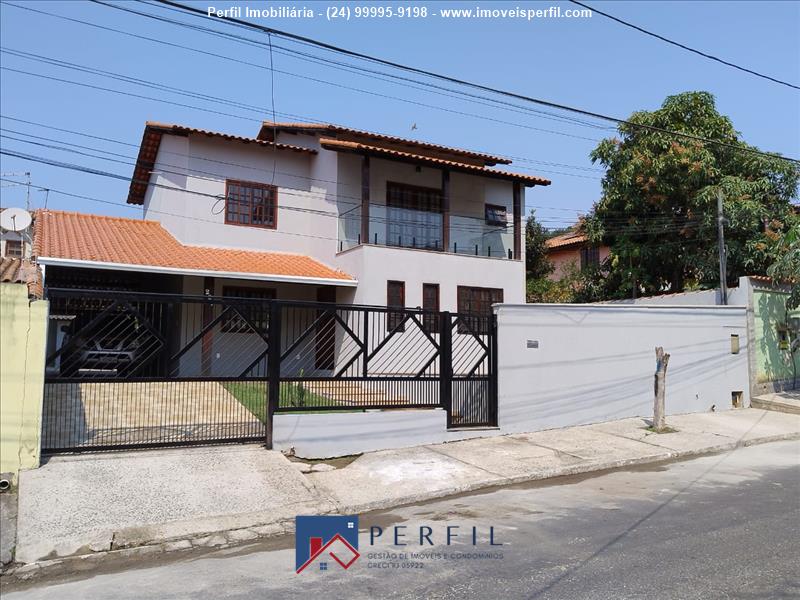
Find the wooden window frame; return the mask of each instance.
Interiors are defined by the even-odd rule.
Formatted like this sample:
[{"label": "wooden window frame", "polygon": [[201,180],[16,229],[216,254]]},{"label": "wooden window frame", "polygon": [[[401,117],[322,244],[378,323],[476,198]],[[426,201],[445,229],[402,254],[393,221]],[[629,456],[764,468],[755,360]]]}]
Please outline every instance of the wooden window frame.
[{"label": "wooden window frame", "polygon": [[[504,205],[486,203],[484,211],[485,223],[487,225],[497,227],[501,226],[506,227],[508,226],[508,208]],[[505,215],[505,220],[493,220],[489,218],[490,211],[502,211]]]},{"label": "wooden window frame", "polygon": [[[396,280],[387,280],[387,308],[405,309],[405,282]],[[405,316],[405,312],[397,312],[388,310],[386,314],[386,327],[388,332],[392,332],[397,328],[397,332],[405,332],[405,326],[403,322]],[[391,293],[390,289],[393,284],[398,284],[400,287],[400,304],[391,304]]]},{"label": "wooden window frame", "polygon": [[[435,233],[428,227],[421,223],[417,228],[412,227],[411,239],[406,235],[401,234],[401,240],[396,239],[395,232],[397,228],[402,232],[407,227],[402,223],[397,223],[388,218],[386,224],[386,244],[391,246],[416,248],[435,251],[443,250],[444,194],[441,188],[419,186],[393,181],[386,181],[386,205],[387,215],[391,215],[391,209],[407,210],[434,215],[439,215],[440,222]],[[426,221],[426,217],[421,217],[422,223]]]},{"label": "wooden window frame", "polygon": [[[504,290],[500,288],[494,288],[470,286],[457,286],[457,311],[462,318],[468,321],[468,326],[460,322],[457,328],[458,334],[473,333],[480,335],[489,334],[489,318],[491,314],[491,305],[495,303],[502,303],[504,299]],[[477,300],[472,296],[486,293],[485,307],[479,306],[484,303],[482,297]]]},{"label": "wooden window frame", "polygon": [[[225,224],[247,227],[252,227],[264,229],[277,229],[278,219],[278,190],[277,186],[258,182],[231,179],[227,179],[225,189],[225,201],[224,220]],[[245,187],[262,190],[271,194],[272,202],[272,224],[253,224],[253,214],[254,208],[251,200],[249,207],[249,223],[243,223],[229,218],[229,213],[230,191],[231,186]],[[237,215],[241,214],[237,211]]]},{"label": "wooden window frame", "polygon": [[[440,301],[440,285],[437,283],[422,283],[422,307],[424,311],[431,311],[429,312],[424,312],[422,320],[424,330],[431,334],[438,334],[440,325],[439,321]],[[426,289],[435,289],[435,299],[434,306],[430,306],[426,304]]]},{"label": "wooden window frame", "polygon": [[598,266],[600,262],[599,257],[599,248],[595,246],[583,246],[580,250],[580,266],[581,270],[585,270],[593,266]]},{"label": "wooden window frame", "polygon": [[[413,185],[394,181],[386,181],[386,206],[389,207],[401,208],[442,214],[443,210],[443,197],[442,190],[439,188]],[[392,188],[398,188],[413,192],[425,193],[437,195],[439,201],[438,206],[438,210],[434,210],[429,207],[406,205],[402,203],[391,203],[392,198],[391,191]]]},{"label": "wooden window frame", "polygon": [[[262,299],[266,302],[277,299],[277,290],[273,288],[266,288],[231,285],[224,285],[222,289],[222,298]],[[235,314],[222,320],[220,327],[221,333],[251,334],[256,332]],[[254,324],[262,329],[262,333],[266,333],[268,329],[269,306],[261,306],[255,315],[247,315]],[[246,305],[244,303],[236,308],[240,310]]]}]

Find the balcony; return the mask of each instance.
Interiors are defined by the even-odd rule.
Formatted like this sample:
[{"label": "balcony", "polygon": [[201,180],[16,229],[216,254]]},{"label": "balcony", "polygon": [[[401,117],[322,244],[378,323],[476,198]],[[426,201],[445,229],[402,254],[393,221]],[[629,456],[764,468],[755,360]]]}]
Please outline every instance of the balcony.
[{"label": "balcony", "polygon": [[[363,244],[443,252],[455,254],[509,259],[520,258],[514,256],[514,227],[513,222],[451,214],[449,220],[448,235],[445,235],[444,215],[440,212],[436,212],[386,206],[381,204],[372,204],[369,211],[368,228],[368,239],[363,239],[362,206],[354,207],[339,215],[338,232],[338,251],[342,252]],[[444,239],[448,239],[448,246],[444,246]]]}]

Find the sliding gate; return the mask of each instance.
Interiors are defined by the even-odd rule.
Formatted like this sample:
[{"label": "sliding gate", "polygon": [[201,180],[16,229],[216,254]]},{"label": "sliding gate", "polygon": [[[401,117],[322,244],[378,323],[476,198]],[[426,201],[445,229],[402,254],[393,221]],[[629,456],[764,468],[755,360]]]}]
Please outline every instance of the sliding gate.
[{"label": "sliding gate", "polygon": [[272,446],[272,415],[279,413],[445,408],[449,428],[492,426],[497,424],[496,328],[493,316],[473,316],[413,309],[270,300],[258,297],[169,295],[49,288],[50,314],[43,417],[43,449],[48,452],[252,441],[262,441]]}]

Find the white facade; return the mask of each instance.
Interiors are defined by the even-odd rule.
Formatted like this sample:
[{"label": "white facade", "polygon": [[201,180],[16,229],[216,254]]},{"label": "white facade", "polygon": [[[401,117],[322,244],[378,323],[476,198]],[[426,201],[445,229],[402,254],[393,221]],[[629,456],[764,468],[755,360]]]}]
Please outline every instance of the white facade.
[{"label": "white facade", "polygon": [[[667,374],[666,409],[669,414],[727,410],[733,408],[733,398],[740,398],[743,406],[749,405],[747,322],[745,306],[595,305],[532,304],[519,306],[505,305],[497,307],[498,329],[499,425],[504,432],[531,431],[637,416],[652,416],[656,345],[671,355]],[[738,351],[733,353],[732,335],[738,344]]]},{"label": "white facade", "polygon": [[[183,244],[303,254],[350,274],[359,282],[355,290],[339,287],[336,301],[383,305],[387,304],[387,280],[405,281],[406,307],[422,306],[422,283],[440,284],[440,310],[457,311],[457,286],[503,288],[505,302],[524,302],[524,255],[514,259],[507,258],[513,249],[513,182],[456,172],[450,173],[450,245],[458,254],[431,250],[391,247],[397,220],[414,225],[431,214],[405,214],[399,209],[386,209],[386,182],[442,189],[442,169],[370,157],[370,244],[360,244],[362,187],[361,170],[362,156],[322,149],[315,135],[279,133],[278,142],[315,149],[317,154],[300,153],[199,134],[184,136],[163,134],[144,202],[144,218],[158,221]],[[229,179],[276,185],[277,191],[277,224],[275,229],[225,224],[225,185]],[[505,228],[486,224],[484,217],[486,203],[505,207],[510,224]],[[412,229],[402,245],[416,244]],[[521,201],[524,207],[524,186]]]}]

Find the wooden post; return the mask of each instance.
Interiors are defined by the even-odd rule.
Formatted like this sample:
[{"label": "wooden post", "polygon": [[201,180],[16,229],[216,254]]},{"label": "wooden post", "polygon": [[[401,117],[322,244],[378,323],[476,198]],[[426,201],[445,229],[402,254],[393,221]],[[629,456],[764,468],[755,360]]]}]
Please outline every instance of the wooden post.
[{"label": "wooden post", "polygon": [[442,170],[442,247],[445,252],[449,252],[450,242],[450,172],[447,170]]},{"label": "wooden post", "polygon": [[670,355],[664,352],[663,347],[655,347],[657,364],[654,379],[654,400],[653,429],[658,432],[662,431],[666,428],[665,415],[665,392],[666,374]]},{"label": "wooden post", "polygon": [[361,188],[361,229],[360,240],[362,244],[368,244],[370,238],[369,234],[370,224],[370,161],[369,156],[364,155],[362,159],[362,166],[361,173],[362,177]]},{"label": "wooden post", "polygon": [[522,252],[521,223],[521,214],[522,210],[521,205],[521,187],[520,182],[516,181],[513,184],[513,210],[514,246],[514,258],[518,260],[521,259]]}]

